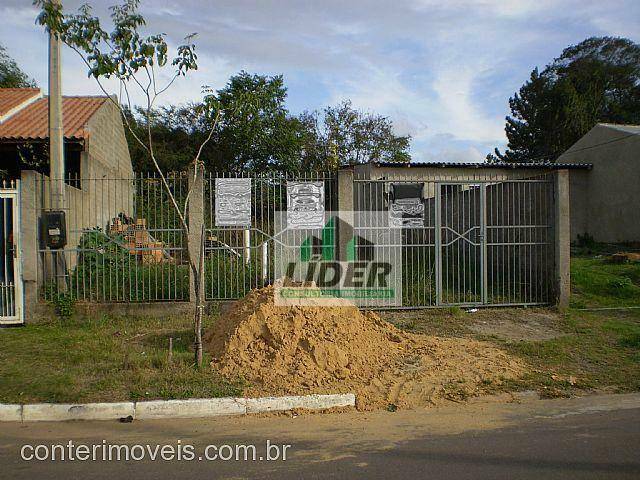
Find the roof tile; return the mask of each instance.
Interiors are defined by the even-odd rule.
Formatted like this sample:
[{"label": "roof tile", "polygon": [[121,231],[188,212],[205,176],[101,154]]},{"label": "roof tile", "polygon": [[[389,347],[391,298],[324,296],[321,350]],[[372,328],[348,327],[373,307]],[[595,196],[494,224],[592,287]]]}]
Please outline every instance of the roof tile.
[{"label": "roof tile", "polygon": [[0,88],[0,118],[27,100],[40,94],[40,89],[36,88]]},{"label": "roof tile", "polygon": [[[48,98],[44,97],[30,104],[0,124],[0,139],[48,139]],[[84,138],[88,135],[84,127],[92,116],[108,98],[103,96],[84,96],[82,97],[63,97],[63,125],[65,138]]]}]

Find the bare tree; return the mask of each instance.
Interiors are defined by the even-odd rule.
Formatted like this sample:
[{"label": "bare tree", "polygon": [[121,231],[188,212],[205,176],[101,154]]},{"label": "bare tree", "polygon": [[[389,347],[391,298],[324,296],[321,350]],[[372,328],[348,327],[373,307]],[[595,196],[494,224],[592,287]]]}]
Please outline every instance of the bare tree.
[{"label": "bare tree", "polygon": [[[144,17],[138,12],[139,0],[126,0],[123,4],[110,7],[112,28],[109,33],[102,27],[100,19],[92,14],[91,6],[85,4],[74,14],[65,14],[60,3],[49,0],[35,0],[34,4],[41,9],[37,22],[58,37],[80,56],[87,68],[89,76],[94,78],[101,90],[120,111],[124,124],[134,138],[148,154],[160,178],[185,234],[189,235],[189,225],[187,220],[189,201],[193,187],[188,189],[183,207],[181,208],[167,181],[166,173],[162,171],[157,161],[152,134],[152,116],[159,97],[170,89],[178,78],[198,68],[193,33],[185,38],[185,42],[177,47],[173,58],[169,58],[169,48],[164,34],[144,35],[141,31],[146,24]],[[187,244],[188,263],[195,283],[196,309],[194,316],[194,336],[195,363],[199,367],[202,363],[202,324],[204,303],[202,283],[204,279],[203,247],[204,243],[203,232],[199,232],[201,236],[199,255]],[[197,150],[191,165],[195,184],[203,169],[200,157],[204,147],[210,142],[216,129],[225,113],[212,89],[205,86],[202,91],[204,100],[197,107],[208,128],[208,134]],[[144,102],[140,109],[146,119],[146,131],[144,136],[137,134],[124,110],[132,111],[132,97],[134,92],[142,95]],[[118,80],[121,95],[115,100],[108,92],[104,82],[108,79]],[[243,96],[232,109],[251,106],[251,99]],[[161,72],[172,71],[163,82]]]}]

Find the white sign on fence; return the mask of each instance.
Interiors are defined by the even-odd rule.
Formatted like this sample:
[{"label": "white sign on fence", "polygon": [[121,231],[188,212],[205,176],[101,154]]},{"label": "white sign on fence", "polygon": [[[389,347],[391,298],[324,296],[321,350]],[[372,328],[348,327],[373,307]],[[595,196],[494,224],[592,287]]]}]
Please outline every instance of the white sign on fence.
[{"label": "white sign on fence", "polygon": [[215,222],[216,226],[251,226],[251,178],[216,178],[215,183]]},{"label": "white sign on fence", "polygon": [[425,210],[423,200],[423,185],[419,183],[408,183],[404,184],[391,184],[391,200],[389,205],[388,214],[389,227],[396,228],[420,228],[424,227],[425,218],[424,216]]},{"label": "white sign on fence", "polygon": [[325,222],[324,195],[324,182],[296,181],[289,181],[287,184],[287,227],[294,230],[323,228]]}]

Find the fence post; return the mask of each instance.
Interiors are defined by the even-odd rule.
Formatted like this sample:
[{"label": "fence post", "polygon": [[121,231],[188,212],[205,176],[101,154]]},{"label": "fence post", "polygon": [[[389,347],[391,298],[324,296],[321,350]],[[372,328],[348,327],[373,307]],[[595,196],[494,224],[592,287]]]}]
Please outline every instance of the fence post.
[{"label": "fence post", "polygon": [[[194,176],[194,166],[189,169],[188,176],[188,189],[190,193],[188,209],[188,218],[189,232],[187,240],[189,253],[194,257],[189,260],[198,267],[200,261],[201,239],[204,222],[204,173],[200,167],[196,176]],[[189,267],[189,299],[191,303],[196,302],[196,281],[194,273]],[[204,295],[204,285],[200,285],[200,292]]]},{"label": "fence post", "polygon": [[243,234],[243,245],[244,251],[243,249],[244,264],[249,265],[251,258],[251,233],[250,229],[244,229]]},{"label": "fence post", "polygon": [[354,173],[352,168],[338,169],[338,210],[340,214],[338,223],[337,242],[337,250],[338,260],[346,262],[349,258],[348,245],[353,237],[353,227],[354,195],[353,191],[354,187]]},{"label": "fence post", "polygon": [[38,265],[40,256],[38,252],[38,244],[39,238],[38,231],[40,208],[39,198],[37,190],[36,171],[21,171],[20,194],[20,216],[19,223],[21,231],[21,248],[20,257],[22,261],[22,273],[24,304],[24,315],[25,323],[34,321],[38,302]]},{"label": "fence post", "polygon": [[565,169],[562,170],[557,170],[554,177],[555,181],[554,196],[554,206],[555,222],[554,220],[555,263],[554,276],[556,304],[560,310],[568,308],[570,296],[570,208],[569,181],[569,171]]}]

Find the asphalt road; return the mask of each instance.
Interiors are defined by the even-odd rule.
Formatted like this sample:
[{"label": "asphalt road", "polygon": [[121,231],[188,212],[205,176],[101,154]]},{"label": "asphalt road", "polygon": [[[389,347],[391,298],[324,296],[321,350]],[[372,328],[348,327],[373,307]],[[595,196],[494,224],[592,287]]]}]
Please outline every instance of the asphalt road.
[{"label": "asphalt road", "polygon": [[[555,400],[520,399],[517,403],[481,402],[412,412],[348,413],[190,420],[151,421],[123,424],[112,422],[89,422],[0,424],[0,478],[59,479],[84,478],[103,479],[132,478],[137,480],[169,478],[285,478],[411,478],[496,479],[500,478],[571,479],[640,478],[640,394],[630,394]],[[195,453],[194,460],[148,460],[148,453],[143,461],[52,461],[22,460],[20,452],[26,444],[25,457],[33,454],[32,446],[57,444],[66,445],[69,441],[90,446],[107,444],[146,445],[192,445]],[[198,460],[207,445],[230,445],[233,449],[240,444],[256,444],[257,461]],[[266,440],[280,447],[288,443],[287,460],[264,460]],[[219,449],[220,455],[226,456],[230,450]]]}]

